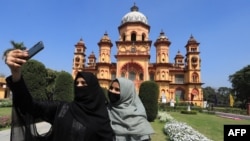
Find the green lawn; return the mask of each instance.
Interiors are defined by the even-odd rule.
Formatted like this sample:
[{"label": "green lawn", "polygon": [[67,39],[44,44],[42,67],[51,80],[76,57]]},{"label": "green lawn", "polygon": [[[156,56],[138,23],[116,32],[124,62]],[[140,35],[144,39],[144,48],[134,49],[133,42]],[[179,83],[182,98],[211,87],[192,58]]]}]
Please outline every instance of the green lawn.
[{"label": "green lawn", "polygon": [[178,121],[187,123],[190,126],[194,129],[198,131],[210,139],[216,141],[221,141],[225,140],[223,138],[224,133],[223,132],[224,129],[223,128],[225,124],[246,124],[250,125],[250,120],[235,120],[227,118],[223,118],[216,115],[214,115],[203,113],[199,113],[196,115],[192,115],[182,114],[179,112],[167,112]]},{"label": "green lawn", "polygon": [[[223,128],[225,124],[246,124],[250,125],[250,120],[236,120],[224,118],[220,117],[216,115],[212,115],[204,113],[199,113],[196,115],[190,115],[182,114],[179,112],[167,112],[178,121],[180,122],[184,122],[204,135],[210,139],[216,141],[223,141]],[[155,131],[155,133],[152,137],[152,141],[169,141],[169,137],[168,136],[164,134],[163,130],[165,123],[159,122],[158,118],[154,122],[150,122]],[[3,115],[10,115],[11,113],[11,107],[6,107],[8,108],[0,108],[0,116]]]},{"label": "green lawn", "polygon": [[152,141],[169,141],[169,139],[167,135],[165,135],[163,131],[165,123],[161,122],[157,119],[153,122],[151,122],[151,124],[155,131],[155,134],[152,135]]},{"label": "green lawn", "polygon": [[0,110],[0,116],[7,115],[11,115],[11,108],[13,107],[1,107]]}]

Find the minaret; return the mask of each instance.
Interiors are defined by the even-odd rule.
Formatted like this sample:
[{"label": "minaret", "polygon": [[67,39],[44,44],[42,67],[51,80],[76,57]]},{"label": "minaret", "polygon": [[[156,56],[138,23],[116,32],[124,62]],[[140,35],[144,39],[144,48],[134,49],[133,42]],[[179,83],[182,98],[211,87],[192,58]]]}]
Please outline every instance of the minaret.
[{"label": "minaret", "polygon": [[111,59],[110,55],[111,53],[111,49],[113,45],[106,31],[104,34],[104,35],[98,43],[99,49],[99,62],[102,63],[111,63]]},{"label": "minaret", "polygon": [[191,34],[190,38],[187,43],[185,47],[186,47],[186,59],[185,61],[188,72],[188,82],[195,83],[199,83],[201,82],[200,77],[200,71],[201,67],[200,63],[201,63],[199,48],[199,44]]},{"label": "minaret", "polygon": [[88,60],[88,64],[87,62],[88,66],[89,67],[95,67],[96,65],[96,58],[94,52],[93,52],[89,55]]},{"label": "minaret", "polygon": [[161,31],[159,36],[154,44],[154,45],[156,48],[156,63],[169,63],[169,47],[171,43],[163,31]]},{"label": "minaret", "polygon": [[169,62],[169,47],[171,43],[168,38],[163,31],[161,31],[159,36],[155,42],[154,45],[156,49],[156,55],[155,72],[155,82],[157,82],[158,83],[160,92],[159,97],[165,97],[169,98],[169,91],[170,85],[169,87],[170,80],[169,75],[170,77],[170,71],[169,69],[171,65]]},{"label": "minaret", "polygon": [[75,78],[75,74],[76,75],[78,71],[83,71],[83,70],[85,67],[85,60],[86,62],[85,57],[86,56],[85,53],[86,47],[84,41],[83,43],[82,37],[79,42],[75,45],[75,48],[73,60],[72,73],[72,77]]},{"label": "minaret", "polygon": [[110,70],[111,60],[110,54],[111,56],[111,49],[113,45],[106,31],[104,35],[98,43],[99,49],[99,57],[98,68],[98,72],[99,72],[97,77],[98,77],[99,81],[100,79],[104,79],[108,81],[109,80],[111,80],[111,74]]},{"label": "minaret", "polygon": [[161,31],[159,36],[154,44],[154,45],[156,49],[156,75],[155,79],[156,81],[169,80],[169,70],[167,66],[169,63],[169,47],[171,43],[165,35],[163,31]]},{"label": "minaret", "polygon": [[177,53],[177,54],[174,59],[175,59],[175,66],[179,67],[184,68],[184,57],[180,52],[179,50]]},{"label": "minaret", "polygon": [[197,101],[201,102],[202,100],[203,102],[203,94],[201,86],[204,83],[201,83],[201,62],[199,48],[199,44],[192,35],[191,35],[185,47],[186,47],[186,58],[185,62],[186,64],[186,68],[185,81],[187,86],[188,86],[186,90],[185,90],[187,93],[187,100],[195,103]]}]

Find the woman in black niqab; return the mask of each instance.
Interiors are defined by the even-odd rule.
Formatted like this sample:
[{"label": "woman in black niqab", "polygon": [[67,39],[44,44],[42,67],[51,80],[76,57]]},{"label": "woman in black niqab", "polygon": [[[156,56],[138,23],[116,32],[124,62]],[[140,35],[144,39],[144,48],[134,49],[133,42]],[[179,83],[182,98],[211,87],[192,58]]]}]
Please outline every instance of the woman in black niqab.
[{"label": "woman in black niqab", "polygon": [[[86,72],[79,72],[75,78],[74,87],[74,91],[75,97],[72,102],[46,101],[38,101],[33,99],[28,90],[23,79],[16,82],[12,82],[11,76],[6,79],[7,82],[13,94],[12,126],[11,127],[11,141],[112,141],[113,137],[113,133],[105,104],[105,97],[96,77],[92,73]],[[35,124],[36,120],[42,121],[46,121],[52,125],[50,130],[46,133],[42,135],[38,134]],[[78,77],[82,77],[85,81],[88,86],[82,87],[77,87],[76,81]]]}]

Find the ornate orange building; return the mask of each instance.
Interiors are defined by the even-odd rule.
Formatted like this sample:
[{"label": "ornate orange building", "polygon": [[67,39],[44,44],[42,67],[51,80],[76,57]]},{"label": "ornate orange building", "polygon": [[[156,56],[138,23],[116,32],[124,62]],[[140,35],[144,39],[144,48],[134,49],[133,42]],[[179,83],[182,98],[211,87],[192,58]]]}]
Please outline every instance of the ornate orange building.
[{"label": "ornate orange building", "polygon": [[98,43],[99,49],[98,60],[93,52],[86,59],[86,53],[85,55],[86,47],[82,39],[75,45],[73,62],[72,75],[74,78],[78,71],[86,71],[94,73],[97,77],[101,86],[107,89],[111,81],[117,77],[125,77],[133,81],[138,92],[141,83],[148,80],[155,81],[159,86],[159,97],[166,97],[167,101],[174,100],[177,98],[181,101],[191,101],[198,106],[203,106],[203,94],[201,86],[203,84],[201,81],[201,61],[199,49],[199,44],[191,34],[191,36],[186,45],[186,53],[185,58],[178,50],[173,63],[170,62],[169,57],[169,51],[171,43],[166,35],[165,37],[163,30],[157,39],[153,44],[156,50],[156,62],[150,64],[150,51],[152,43],[149,37],[150,25],[148,24],[148,20],[145,15],[138,11],[138,7],[135,5],[131,7],[131,11],[124,15],[118,28],[119,36],[119,40],[115,42],[117,53],[115,54],[116,62],[111,62],[111,50],[113,45],[107,33],[105,33]]},{"label": "ornate orange building", "polygon": [[0,77],[0,101],[2,99],[9,98],[10,94],[10,91],[7,86],[5,79],[5,77],[1,76]]}]

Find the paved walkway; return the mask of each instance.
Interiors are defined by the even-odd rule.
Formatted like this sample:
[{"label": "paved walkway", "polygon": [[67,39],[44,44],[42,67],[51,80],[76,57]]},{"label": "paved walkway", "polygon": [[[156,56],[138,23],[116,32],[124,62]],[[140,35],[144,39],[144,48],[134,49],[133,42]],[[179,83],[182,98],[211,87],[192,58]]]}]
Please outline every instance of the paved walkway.
[{"label": "paved walkway", "polygon": [[235,119],[238,120],[236,119],[241,119],[250,120],[250,116],[246,115],[241,115],[229,113],[217,112],[215,112],[216,114],[222,117]]}]

